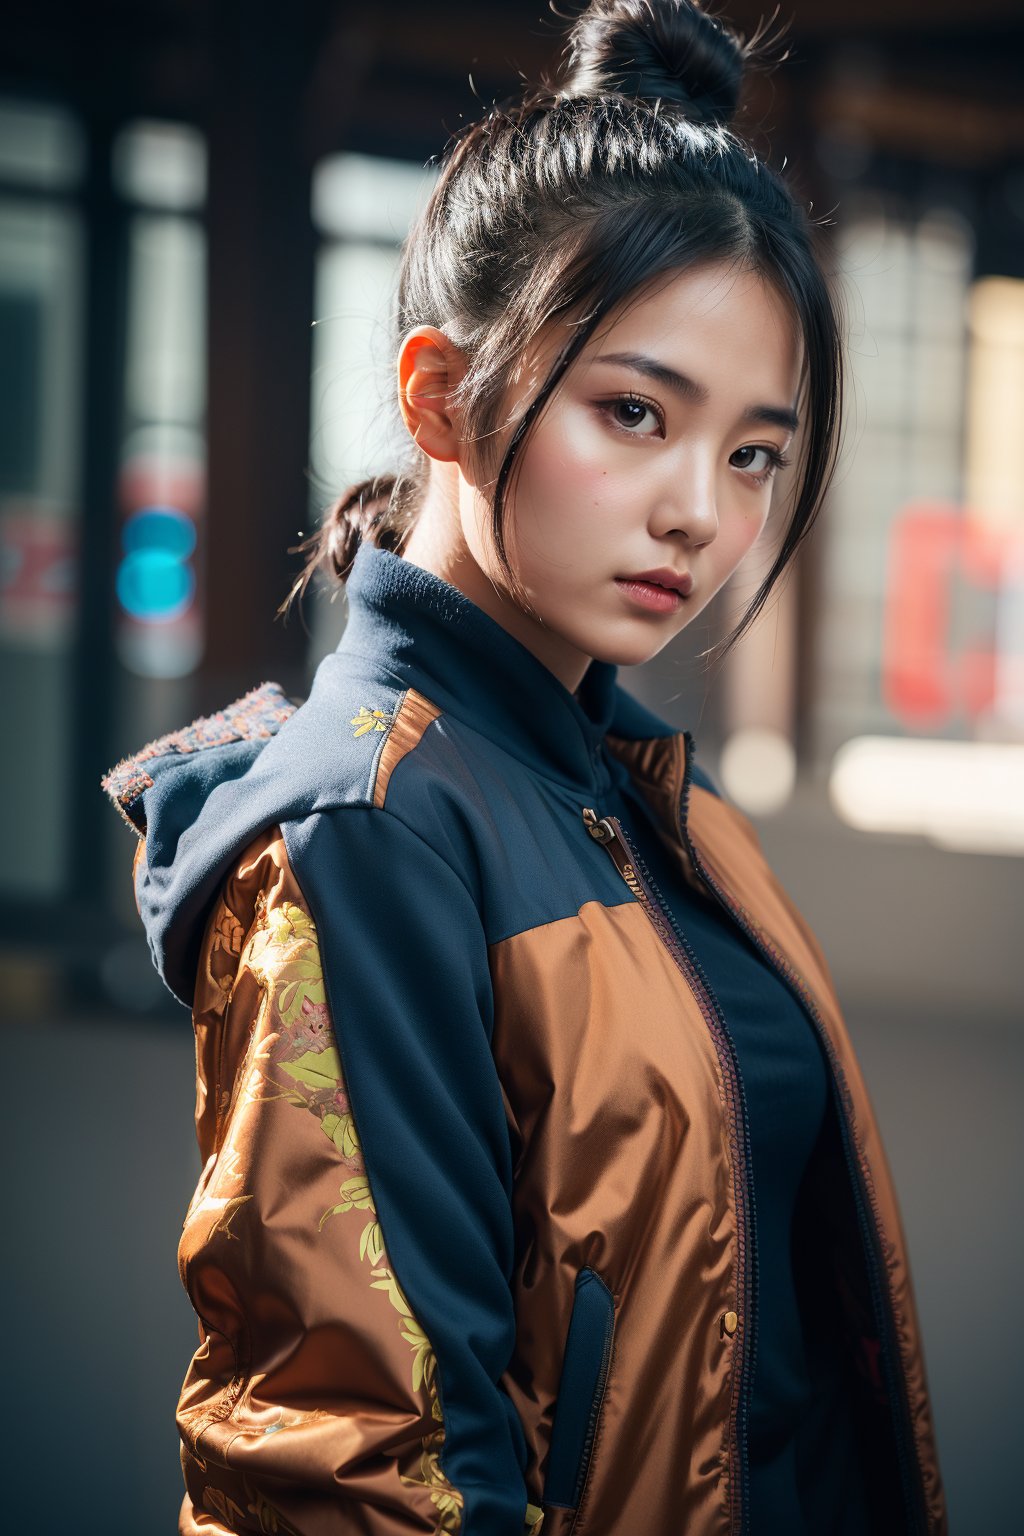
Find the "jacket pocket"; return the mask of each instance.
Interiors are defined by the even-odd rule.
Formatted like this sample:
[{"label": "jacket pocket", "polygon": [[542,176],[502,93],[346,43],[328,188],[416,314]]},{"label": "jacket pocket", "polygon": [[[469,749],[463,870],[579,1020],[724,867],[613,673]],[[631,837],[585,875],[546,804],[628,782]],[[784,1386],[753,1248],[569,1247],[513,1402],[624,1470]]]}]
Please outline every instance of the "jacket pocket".
[{"label": "jacket pocket", "polygon": [[575,1509],[581,1500],[586,1481],[608,1375],[614,1328],[614,1297],[596,1271],[586,1267],[577,1274],[574,1301],[565,1345],[543,1497],[546,1505]]}]

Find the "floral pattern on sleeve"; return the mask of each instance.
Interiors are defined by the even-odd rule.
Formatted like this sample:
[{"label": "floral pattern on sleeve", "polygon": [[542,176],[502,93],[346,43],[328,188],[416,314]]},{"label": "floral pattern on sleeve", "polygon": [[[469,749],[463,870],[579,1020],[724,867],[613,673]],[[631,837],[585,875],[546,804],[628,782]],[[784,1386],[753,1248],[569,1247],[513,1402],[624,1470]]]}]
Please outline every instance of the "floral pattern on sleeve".
[{"label": "floral pattern on sleeve", "polygon": [[262,1043],[245,1092],[260,1097],[279,1097],[314,1114],[348,1174],[339,1187],[340,1201],[326,1209],[318,1222],[321,1230],[330,1219],[356,1210],[365,1214],[359,1244],[360,1260],[370,1265],[372,1288],[384,1291],[398,1316],[400,1332],[412,1351],[411,1383],[414,1394],[426,1391],[436,1428],[423,1438],[419,1479],[402,1478],[426,1487],[437,1512],[436,1533],[452,1536],[461,1529],[463,1500],[438,1463],[446,1434],[437,1388],[437,1369],[434,1351],[393,1274],[382,1236],[325,997],[323,970],[313,918],[300,907],[287,901],[269,908],[261,902],[254,927],[240,957],[240,970],[247,969],[260,986],[261,1004],[253,1035]]}]

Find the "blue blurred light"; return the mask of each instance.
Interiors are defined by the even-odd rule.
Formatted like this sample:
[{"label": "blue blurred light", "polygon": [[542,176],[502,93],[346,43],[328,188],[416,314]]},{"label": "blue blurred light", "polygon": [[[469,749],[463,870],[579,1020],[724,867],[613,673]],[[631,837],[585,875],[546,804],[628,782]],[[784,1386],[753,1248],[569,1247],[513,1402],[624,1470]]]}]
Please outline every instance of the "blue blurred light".
[{"label": "blue blurred light", "polygon": [[196,529],[192,519],[172,506],[148,506],[135,511],[123,526],[122,545],[126,555],[145,549],[158,549],[165,550],[180,560],[186,559],[196,547]]},{"label": "blue blurred light", "polygon": [[117,572],[116,587],[118,599],[127,613],[142,622],[166,622],[178,617],[188,609],[195,592],[195,576],[177,553],[164,549],[142,548],[127,554]]},{"label": "blue blurred light", "polygon": [[165,623],[181,616],[191,604],[195,591],[195,575],[186,562],[196,546],[196,529],[192,519],[173,506],[151,505],[137,510],[126,522],[122,531],[123,558],[117,571],[116,590],[123,609],[138,621],[152,623]]}]

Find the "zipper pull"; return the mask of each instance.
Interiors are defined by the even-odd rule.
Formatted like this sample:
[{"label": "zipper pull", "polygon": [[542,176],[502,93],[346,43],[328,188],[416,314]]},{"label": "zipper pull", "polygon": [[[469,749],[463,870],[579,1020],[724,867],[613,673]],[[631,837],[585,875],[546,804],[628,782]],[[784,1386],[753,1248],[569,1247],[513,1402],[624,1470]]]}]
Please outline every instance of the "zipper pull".
[{"label": "zipper pull", "polygon": [[650,898],[634,866],[631,852],[617,817],[599,818],[594,810],[584,807],[582,814],[584,824],[590,836],[605,848],[619,873],[636,897],[646,905],[650,905]]},{"label": "zipper pull", "polygon": [[615,829],[607,818],[599,819],[595,810],[585,807],[582,811],[583,822],[590,836],[599,843],[606,844],[612,841],[615,837]]}]

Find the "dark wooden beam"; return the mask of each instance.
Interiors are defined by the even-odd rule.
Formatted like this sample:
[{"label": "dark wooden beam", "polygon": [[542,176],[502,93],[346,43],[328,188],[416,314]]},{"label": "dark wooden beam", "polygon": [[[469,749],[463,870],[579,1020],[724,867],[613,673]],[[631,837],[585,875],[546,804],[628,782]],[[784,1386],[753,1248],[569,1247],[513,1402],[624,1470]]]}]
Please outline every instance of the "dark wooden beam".
[{"label": "dark wooden beam", "polygon": [[288,690],[302,686],[306,640],[298,623],[285,627],[274,617],[295,563],[287,550],[306,523],[314,240],[310,212],[310,168],[302,142],[302,118],[313,39],[301,25],[284,25],[280,6],[268,0],[216,0],[211,43],[219,89],[211,101],[205,126],[209,152],[209,381],[208,414],[209,479],[206,558],[203,584],[208,641],[203,673],[204,702],[216,703],[272,675]]},{"label": "dark wooden beam", "polygon": [[862,133],[873,146],[894,153],[956,167],[987,166],[1024,152],[1024,104],[961,95],[954,103],[947,90],[933,90],[895,80],[875,83],[837,83],[822,89],[816,97],[814,116],[819,129],[838,124]]}]

